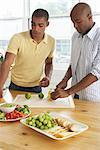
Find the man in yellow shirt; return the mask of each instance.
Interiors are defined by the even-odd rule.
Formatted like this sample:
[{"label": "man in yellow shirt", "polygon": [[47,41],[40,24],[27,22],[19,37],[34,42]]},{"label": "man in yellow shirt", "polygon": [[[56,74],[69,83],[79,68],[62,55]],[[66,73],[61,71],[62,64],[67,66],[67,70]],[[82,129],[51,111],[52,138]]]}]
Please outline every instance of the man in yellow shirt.
[{"label": "man in yellow shirt", "polygon": [[[49,85],[51,77],[53,66],[52,62],[53,60],[53,54],[55,43],[55,42],[54,38],[44,32],[46,28],[49,24],[49,15],[47,11],[43,9],[38,9],[33,12],[32,16],[31,25],[32,29],[28,31],[19,33],[14,35],[11,39],[9,43],[4,62],[2,63],[0,73],[0,97],[2,97],[2,91],[3,87],[8,75],[12,63],[14,63],[13,67],[11,71],[11,82],[9,87],[10,89],[23,91],[34,92],[38,93],[41,92],[41,87],[46,87]],[[42,79],[43,72],[43,70],[45,75]]]}]

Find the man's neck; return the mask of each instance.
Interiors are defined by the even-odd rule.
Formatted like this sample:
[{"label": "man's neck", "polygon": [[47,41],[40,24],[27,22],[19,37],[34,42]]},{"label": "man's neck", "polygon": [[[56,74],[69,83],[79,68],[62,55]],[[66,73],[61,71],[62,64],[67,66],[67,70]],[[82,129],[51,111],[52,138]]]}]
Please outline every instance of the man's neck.
[{"label": "man's neck", "polygon": [[40,43],[43,39],[43,37],[34,37],[33,39],[38,43]]},{"label": "man's neck", "polygon": [[95,24],[95,22],[93,22],[93,23],[89,29],[87,30],[85,34],[83,34],[83,36],[87,34],[93,27]]}]

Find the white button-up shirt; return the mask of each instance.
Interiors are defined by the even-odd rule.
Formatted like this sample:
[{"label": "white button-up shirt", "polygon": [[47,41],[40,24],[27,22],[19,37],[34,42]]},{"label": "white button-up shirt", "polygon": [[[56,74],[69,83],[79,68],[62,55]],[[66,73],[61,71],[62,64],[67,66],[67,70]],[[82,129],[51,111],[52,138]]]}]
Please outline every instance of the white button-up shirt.
[{"label": "white button-up shirt", "polygon": [[85,35],[82,37],[80,33],[76,32],[74,34],[72,38],[72,46],[71,59],[72,77],[72,85],[75,85],[77,83],[87,75],[90,73],[91,73],[98,78],[98,80],[86,88],[78,92],[79,98],[82,99],[93,101],[99,101],[100,103],[100,28],[95,25],[94,25],[92,29]]}]

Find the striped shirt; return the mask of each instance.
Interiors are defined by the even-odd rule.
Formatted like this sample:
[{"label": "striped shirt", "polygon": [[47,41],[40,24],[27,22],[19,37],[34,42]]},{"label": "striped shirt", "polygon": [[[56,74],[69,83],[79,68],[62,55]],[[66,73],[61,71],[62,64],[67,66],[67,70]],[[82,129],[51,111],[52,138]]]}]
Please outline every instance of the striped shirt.
[{"label": "striped shirt", "polygon": [[77,93],[78,94],[80,99],[100,102],[100,28],[95,25],[94,25],[92,29],[85,35],[82,37],[79,32],[75,32],[72,38],[72,49],[71,58],[72,76],[72,85],[74,85],[81,80],[87,75],[90,73],[91,73],[99,79],[86,88]]}]

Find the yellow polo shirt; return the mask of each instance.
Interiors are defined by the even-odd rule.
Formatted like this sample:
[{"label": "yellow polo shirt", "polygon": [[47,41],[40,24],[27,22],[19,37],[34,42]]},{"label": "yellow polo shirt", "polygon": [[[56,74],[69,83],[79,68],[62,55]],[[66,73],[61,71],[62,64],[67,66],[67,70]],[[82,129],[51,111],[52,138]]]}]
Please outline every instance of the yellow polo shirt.
[{"label": "yellow polo shirt", "polygon": [[13,68],[12,67],[11,78],[12,82],[16,84],[17,85],[27,87],[31,87],[39,85],[39,82],[43,73],[43,70],[46,58],[49,57],[53,57],[53,53],[55,45],[55,41],[54,38],[49,35],[45,34],[44,38],[39,44],[31,38],[30,33],[30,31],[26,31],[26,32],[19,33],[14,35],[11,39],[8,46],[7,52],[13,53],[17,56],[16,57]]}]

